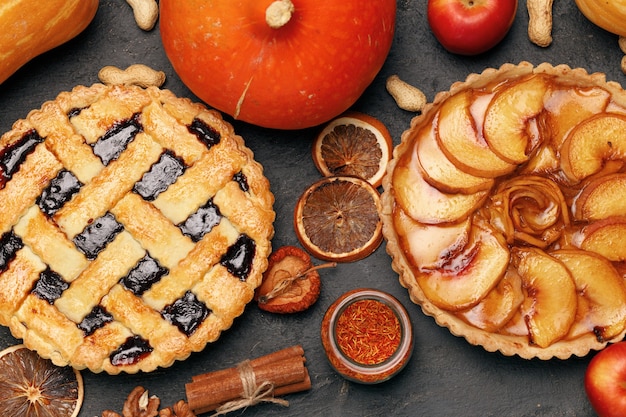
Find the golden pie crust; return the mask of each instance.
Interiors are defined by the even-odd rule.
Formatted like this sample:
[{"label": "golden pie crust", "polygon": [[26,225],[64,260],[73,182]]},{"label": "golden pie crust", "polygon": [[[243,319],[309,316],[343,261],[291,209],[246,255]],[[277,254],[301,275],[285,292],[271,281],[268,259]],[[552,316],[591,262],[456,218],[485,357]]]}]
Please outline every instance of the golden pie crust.
[{"label": "golden pie crust", "polygon": [[31,112],[0,138],[0,231],[3,246],[0,255],[0,322],[27,346],[57,364],[113,374],[144,372],[171,365],[217,340],[251,300],[266,268],[274,229],[273,196],[263,170],[243,140],[217,112],[161,89],[95,84],[91,87],[79,86]]},{"label": "golden pie crust", "polygon": [[[403,134],[383,181],[383,229],[392,263],[402,285],[408,289],[412,301],[452,333],[491,352],[543,359],[583,356],[624,338],[626,324],[625,241],[607,243],[626,232],[626,206],[621,202],[625,185],[626,133],[618,134],[626,123],[626,92],[616,82],[607,82],[604,74],[544,63],[537,66],[524,62],[485,70],[451,86],[449,91],[439,93]],[[612,277],[600,286],[588,280],[602,270]],[[472,142],[457,140],[460,136]]]}]

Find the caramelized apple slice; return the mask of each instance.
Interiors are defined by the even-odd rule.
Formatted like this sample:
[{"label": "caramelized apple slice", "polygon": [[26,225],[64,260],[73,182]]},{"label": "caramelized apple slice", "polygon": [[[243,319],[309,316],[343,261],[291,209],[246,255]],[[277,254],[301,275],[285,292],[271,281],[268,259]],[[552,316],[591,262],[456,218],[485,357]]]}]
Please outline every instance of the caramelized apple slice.
[{"label": "caramelized apple slice", "polygon": [[392,180],[392,186],[398,203],[409,216],[418,222],[428,224],[455,223],[466,219],[474,210],[480,206],[488,195],[487,191],[480,191],[473,194],[446,194],[433,187],[424,180],[421,166],[414,150],[407,157],[401,159],[394,170]]},{"label": "caramelized apple slice", "polygon": [[582,249],[600,254],[611,261],[618,262],[626,260],[626,217],[611,217],[594,222],[582,229],[575,244]]},{"label": "caramelized apple slice", "polygon": [[513,269],[509,269],[494,289],[490,291],[484,299],[474,307],[458,314],[469,323],[476,327],[492,333],[498,331],[514,317],[523,301],[524,297],[522,290],[522,280],[518,273]]},{"label": "caramelized apple slice", "polygon": [[529,133],[530,121],[538,115],[543,109],[544,99],[548,86],[545,78],[539,74],[497,92],[490,103],[485,116],[483,131],[485,140],[490,148],[502,159],[512,164],[520,164],[526,161],[535,141],[530,138]]},{"label": "caramelized apple slice", "polygon": [[575,219],[591,221],[603,219],[614,216],[626,215],[626,200],[624,197],[626,194],[626,174],[620,173],[596,178],[591,181],[585,186],[572,206],[572,210]]},{"label": "caramelized apple slice", "polygon": [[478,117],[483,117],[484,109],[480,106],[488,101],[489,96],[475,98],[471,90],[465,90],[450,97],[444,102],[439,110],[436,137],[441,149],[449,160],[460,169],[475,176],[493,178],[512,172],[517,166],[505,161],[496,155],[477,132],[477,128],[469,104],[474,103],[473,107]]},{"label": "caramelized apple slice", "polygon": [[583,120],[604,111],[609,103],[610,99],[610,93],[604,89],[599,87],[573,87],[564,89],[557,89],[550,92],[545,102],[546,115],[545,120],[551,132],[551,143],[557,149],[559,149],[569,131]]},{"label": "caramelized apple slice", "polygon": [[478,177],[461,170],[448,159],[439,146],[436,139],[433,124],[428,124],[425,128],[420,131],[417,140],[417,156],[423,169],[424,178],[429,184],[446,193],[458,193],[469,194],[484,190],[488,190],[493,186],[494,180],[489,178]]},{"label": "caramelized apple slice", "polygon": [[601,170],[606,160],[623,159],[626,155],[626,116],[613,113],[601,113],[585,120],[576,126],[567,137],[561,148],[561,168],[565,174],[571,181],[576,183]]},{"label": "caramelized apple slice", "polygon": [[418,223],[409,217],[403,210],[396,208],[393,215],[393,220],[399,239],[403,241],[402,247],[409,248],[405,254],[413,267],[422,270],[428,270],[441,268],[452,258],[458,255],[468,243],[471,226],[471,217],[457,224],[447,225],[427,225]]},{"label": "caramelized apple slice", "polygon": [[606,259],[593,253],[574,249],[554,251],[551,255],[565,264],[573,277],[579,297],[577,319],[567,337],[574,338],[589,332],[593,332],[600,342],[608,341],[623,331],[626,326],[626,287],[622,278],[613,265]]},{"label": "caramelized apple slice", "polygon": [[443,267],[434,271],[417,274],[417,282],[427,298],[436,306],[445,310],[458,311],[472,307],[478,303],[495,287],[502,277],[509,263],[509,250],[501,236],[494,231],[490,226],[477,221],[472,228],[470,242],[464,251]]},{"label": "caramelized apple slice", "polygon": [[539,249],[530,247],[526,248],[517,247],[512,249],[512,256],[514,265],[520,274],[527,297],[521,307],[529,333],[530,343],[545,348],[564,337],[569,331],[575,319],[577,307],[576,287],[569,271],[564,264]]},{"label": "caramelized apple slice", "polygon": [[520,174],[549,174],[557,171],[560,165],[560,161],[554,148],[546,145],[542,145],[537,150],[533,156],[520,170]]}]

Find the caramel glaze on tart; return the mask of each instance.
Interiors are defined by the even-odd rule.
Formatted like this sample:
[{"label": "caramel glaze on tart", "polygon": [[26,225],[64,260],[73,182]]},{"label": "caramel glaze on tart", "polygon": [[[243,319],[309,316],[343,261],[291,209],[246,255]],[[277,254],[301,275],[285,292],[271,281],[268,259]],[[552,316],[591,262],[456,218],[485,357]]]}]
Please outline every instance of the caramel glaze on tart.
[{"label": "caramel glaze on tart", "polygon": [[626,92],[616,83],[606,81],[602,73],[589,74],[582,69],[523,62],[470,75],[464,82],[454,83],[449,92],[439,93],[403,134],[384,179],[383,208],[384,233],[393,267],[415,302],[440,325],[473,344],[510,356],[545,359],[581,356],[624,338],[626,323],[626,198]]},{"label": "caramel glaze on tart", "polygon": [[0,322],[27,346],[57,364],[111,373],[151,371],[159,367],[166,367],[217,340],[252,299],[266,269],[275,216],[269,184],[251,151],[218,113],[174,95],[166,89],[95,85],[88,87],[80,86],[31,112],[0,139]]}]

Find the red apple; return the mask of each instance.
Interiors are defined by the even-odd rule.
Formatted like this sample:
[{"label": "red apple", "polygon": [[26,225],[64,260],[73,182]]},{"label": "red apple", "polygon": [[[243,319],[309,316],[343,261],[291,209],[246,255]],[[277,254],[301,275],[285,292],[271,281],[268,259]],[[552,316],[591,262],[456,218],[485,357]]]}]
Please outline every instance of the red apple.
[{"label": "red apple", "polygon": [[518,0],[428,0],[427,10],[428,22],[433,33],[442,46],[452,53],[463,55],[474,55],[482,53],[490,49],[500,42],[508,32],[514,20],[517,10]]},{"label": "red apple", "polygon": [[593,358],[589,364],[585,375],[584,382],[585,388],[588,398],[599,417],[621,417],[626,416],[626,342],[622,341],[609,346],[600,352]]}]

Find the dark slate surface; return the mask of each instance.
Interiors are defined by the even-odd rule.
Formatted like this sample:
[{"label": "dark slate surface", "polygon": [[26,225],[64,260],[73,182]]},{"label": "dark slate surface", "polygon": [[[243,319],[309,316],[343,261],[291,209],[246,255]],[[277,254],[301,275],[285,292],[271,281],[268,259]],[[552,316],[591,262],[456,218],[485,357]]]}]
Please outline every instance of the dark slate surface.
[{"label": "dark slate surface", "polygon": [[[120,411],[126,395],[137,385],[142,385],[168,405],[184,398],[184,385],[192,375],[232,366],[243,359],[255,357],[295,344],[303,344],[313,384],[311,392],[289,395],[290,406],[260,405],[232,415],[262,416],[278,414],[288,416],[376,416],[388,414],[403,416],[592,416],[593,412],[585,396],[582,381],[590,357],[548,361],[526,360],[485,352],[437,325],[409,300],[406,292],[399,284],[383,245],[368,259],[322,271],[323,287],[321,297],[315,306],[301,314],[281,316],[264,313],[254,305],[249,306],[242,317],[213,345],[170,368],[147,374],[111,376],[84,371],[86,398],[80,417],[99,416],[105,408]],[[397,144],[402,132],[408,127],[412,114],[399,110],[384,88],[384,80],[392,73],[423,89],[429,98],[471,73],[510,62],[520,61],[561,63],[606,73],[608,79],[622,83],[625,79],[619,68],[621,56],[616,37],[594,26],[583,17],[572,0],[556,1],[554,7],[553,45],[545,49],[532,45],[527,38],[527,14],[524,1],[520,1],[517,18],[511,31],[500,45],[483,56],[469,58],[451,55],[441,47],[430,33],[426,19],[426,0],[399,0],[395,41],[387,62],[378,77],[353,108],[371,114],[386,122]],[[122,0],[103,0],[93,24],[78,38],[34,60],[0,86],[0,131],[9,130],[13,122],[56,95],[77,85],[96,83],[98,70],[106,64],[123,68],[134,63],[144,63],[166,72],[168,78],[165,86],[179,95],[195,98],[177,78],[162,50],[158,29],[145,33],[135,25],[130,8]],[[406,369],[392,380],[377,386],[365,386],[345,381],[332,370],[326,360],[319,338],[319,326],[326,308],[344,292],[358,287],[373,287],[393,293],[408,309],[414,325],[415,345],[413,357]],[[235,127],[264,166],[276,198],[277,219],[274,246],[298,243],[292,227],[292,214],[296,200],[305,188],[319,177],[310,157],[310,142],[317,129],[289,132],[262,129],[236,122]],[[0,331],[0,348],[17,343],[3,327]]]}]

